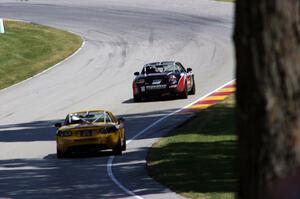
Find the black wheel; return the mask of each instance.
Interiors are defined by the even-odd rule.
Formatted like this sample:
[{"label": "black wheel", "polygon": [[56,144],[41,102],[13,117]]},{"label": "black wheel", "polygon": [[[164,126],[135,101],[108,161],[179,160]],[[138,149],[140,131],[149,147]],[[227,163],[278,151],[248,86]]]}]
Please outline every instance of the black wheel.
[{"label": "black wheel", "polygon": [[60,159],[66,157],[66,153],[63,152],[58,149],[57,150],[57,158]]},{"label": "black wheel", "polygon": [[186,83],[185,81],[185,86],[184,91],[179,94],[180,98],[184,99],[188,98],[188,92]]},{"label": "black wheel", "polygon": [[116,155],[121,155],[122,153],[122,145],[121,140],[120,138],[116,146],[115,147],[114,149],[113,147],[113,154]]},{"label": "black wheel", "polygon": [[124,133],[124,137],[122,145],[122,151],[126,151],[126,137]]},{"label": "black wheel", "polygon": [[134,95],[133,98],[134,102],[141,102],[141,97],[138,93],[137,95]]},{"label": "black wheel", "polygon": [[196,90],[195,86],[195,82],[193,78],[193,84],[192,88],[189,92],[190,95],[195,95]]}]

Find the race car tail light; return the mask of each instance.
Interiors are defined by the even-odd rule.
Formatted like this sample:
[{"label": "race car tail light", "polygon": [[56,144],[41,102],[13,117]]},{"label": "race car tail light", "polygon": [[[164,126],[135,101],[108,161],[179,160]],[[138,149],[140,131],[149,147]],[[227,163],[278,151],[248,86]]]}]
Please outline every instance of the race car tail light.
[{"label": "race car tail light", "polygon": [[179,80],[178,84],[177,89],[179,92],[183,92],[185,88],[185,76],[184,75],[182,76],[181,77]]},{"label": "race car tail light", "polygon": [[175,75],[171,75],[170,77],[169,75],[169,83],[174,84],[176,84],[178,79],[177,78]]},{"label": "race car tail light", "polygon": [[104,134],[108,133],[112,133],[117,131],[119,129],[115,126],[110,126],[112,127],[106,127],[100,130],[100,133],[106,133]]},{"label": "race car tail light", "polygon": [[136,80],[136,83],[139,84],[144,84],[145,82],[145,80],[143,79],[140,79]]},{"label": "race car tail light", "polygon": [[139,91],[136,83],[134,80],[133,85],[133,94],[135,95],[139,93]]},{"label": "race car tail light", "polygon": [[68,131],[61,131],[57,132],[57,135],[63,137],[67,137],[72,136],[72,132]]}]

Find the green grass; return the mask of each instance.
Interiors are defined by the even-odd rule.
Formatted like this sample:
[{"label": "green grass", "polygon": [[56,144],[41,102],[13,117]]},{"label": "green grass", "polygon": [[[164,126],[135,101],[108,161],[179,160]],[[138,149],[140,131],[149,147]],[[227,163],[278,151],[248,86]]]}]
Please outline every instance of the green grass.
[{"label": "green grass", "polygon": [[233,199],[236,188],[236,181],[234,165],[236,150],[236,144],[237,137],[234,132],[234,97],[230,95],[224,102],[199,112],[196,117],[184,125],[178,128],[173,132],[159,140],[159,142],[155,143],[148,156],[148,166],[149,174],[155,179],[168,187],[172,190],[187,197],[195,199]]},{"label": "green grass", "polygon": [[13,21],[4,21],[5,30],[5,34],[0,34],[0,89],[7,87],[30,77],[50,67],[69,56],[79,48],[82,43],[82,39],[78,36],[65,31],[35,24]]}]

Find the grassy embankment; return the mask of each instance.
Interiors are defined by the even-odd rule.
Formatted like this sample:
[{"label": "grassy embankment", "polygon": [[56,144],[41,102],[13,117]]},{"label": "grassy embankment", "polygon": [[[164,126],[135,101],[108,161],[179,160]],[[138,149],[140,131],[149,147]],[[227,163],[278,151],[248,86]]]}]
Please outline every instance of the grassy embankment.
[{"label": "grassy embankment", "polygon": [[7,87],[30,77],[48,68],[69,56],[79,48],[82,43],[82,39],[78,36],[68,32],[40,25],[14,21],[4,21],[5,30],[5,34],[0,34],[0,89]]},{"label": "grassy embankment", "polygon": [[173,132],[162,138],[159,142],[155,143],[148,156],[148,167],[150,175],[160,182],[168,187],[172,190],[187,197],[195,199],[230,199],[234,198],[234,194],[236,187],[236,179],[234,169],[235,154],[237,137],[234,128],[234,97],[232,95],[223,102],[201,111],[197,113],[197,116],[186,124],[178,128]]}]

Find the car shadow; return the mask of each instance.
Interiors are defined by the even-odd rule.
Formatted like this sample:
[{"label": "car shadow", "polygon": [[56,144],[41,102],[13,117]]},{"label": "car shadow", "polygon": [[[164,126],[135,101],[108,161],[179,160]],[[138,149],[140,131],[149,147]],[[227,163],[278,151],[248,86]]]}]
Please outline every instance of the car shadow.
[{"label": "car shadow", "polygon": [[[108,157],[114,155],[112,151],[105,150],[105,151],[86,152],[79,152],[68,154],[68,156],[61,159],[76,159],[89,158],[104,157]],[[42,159],[57,159],[57,158],[56,154],[49,154]]]},{"label": "car shadow", "polygon": [[179,96],[172,96],[166,95],[168,96],[155,97],[147,98],[143,98],[142,101],[138,102],[134,102],[133,98],[128,99],[122,102],[124,104],[140,103],[156,102],[163,101],[171,101],[182,100],[184,99],[177,97]]}]

